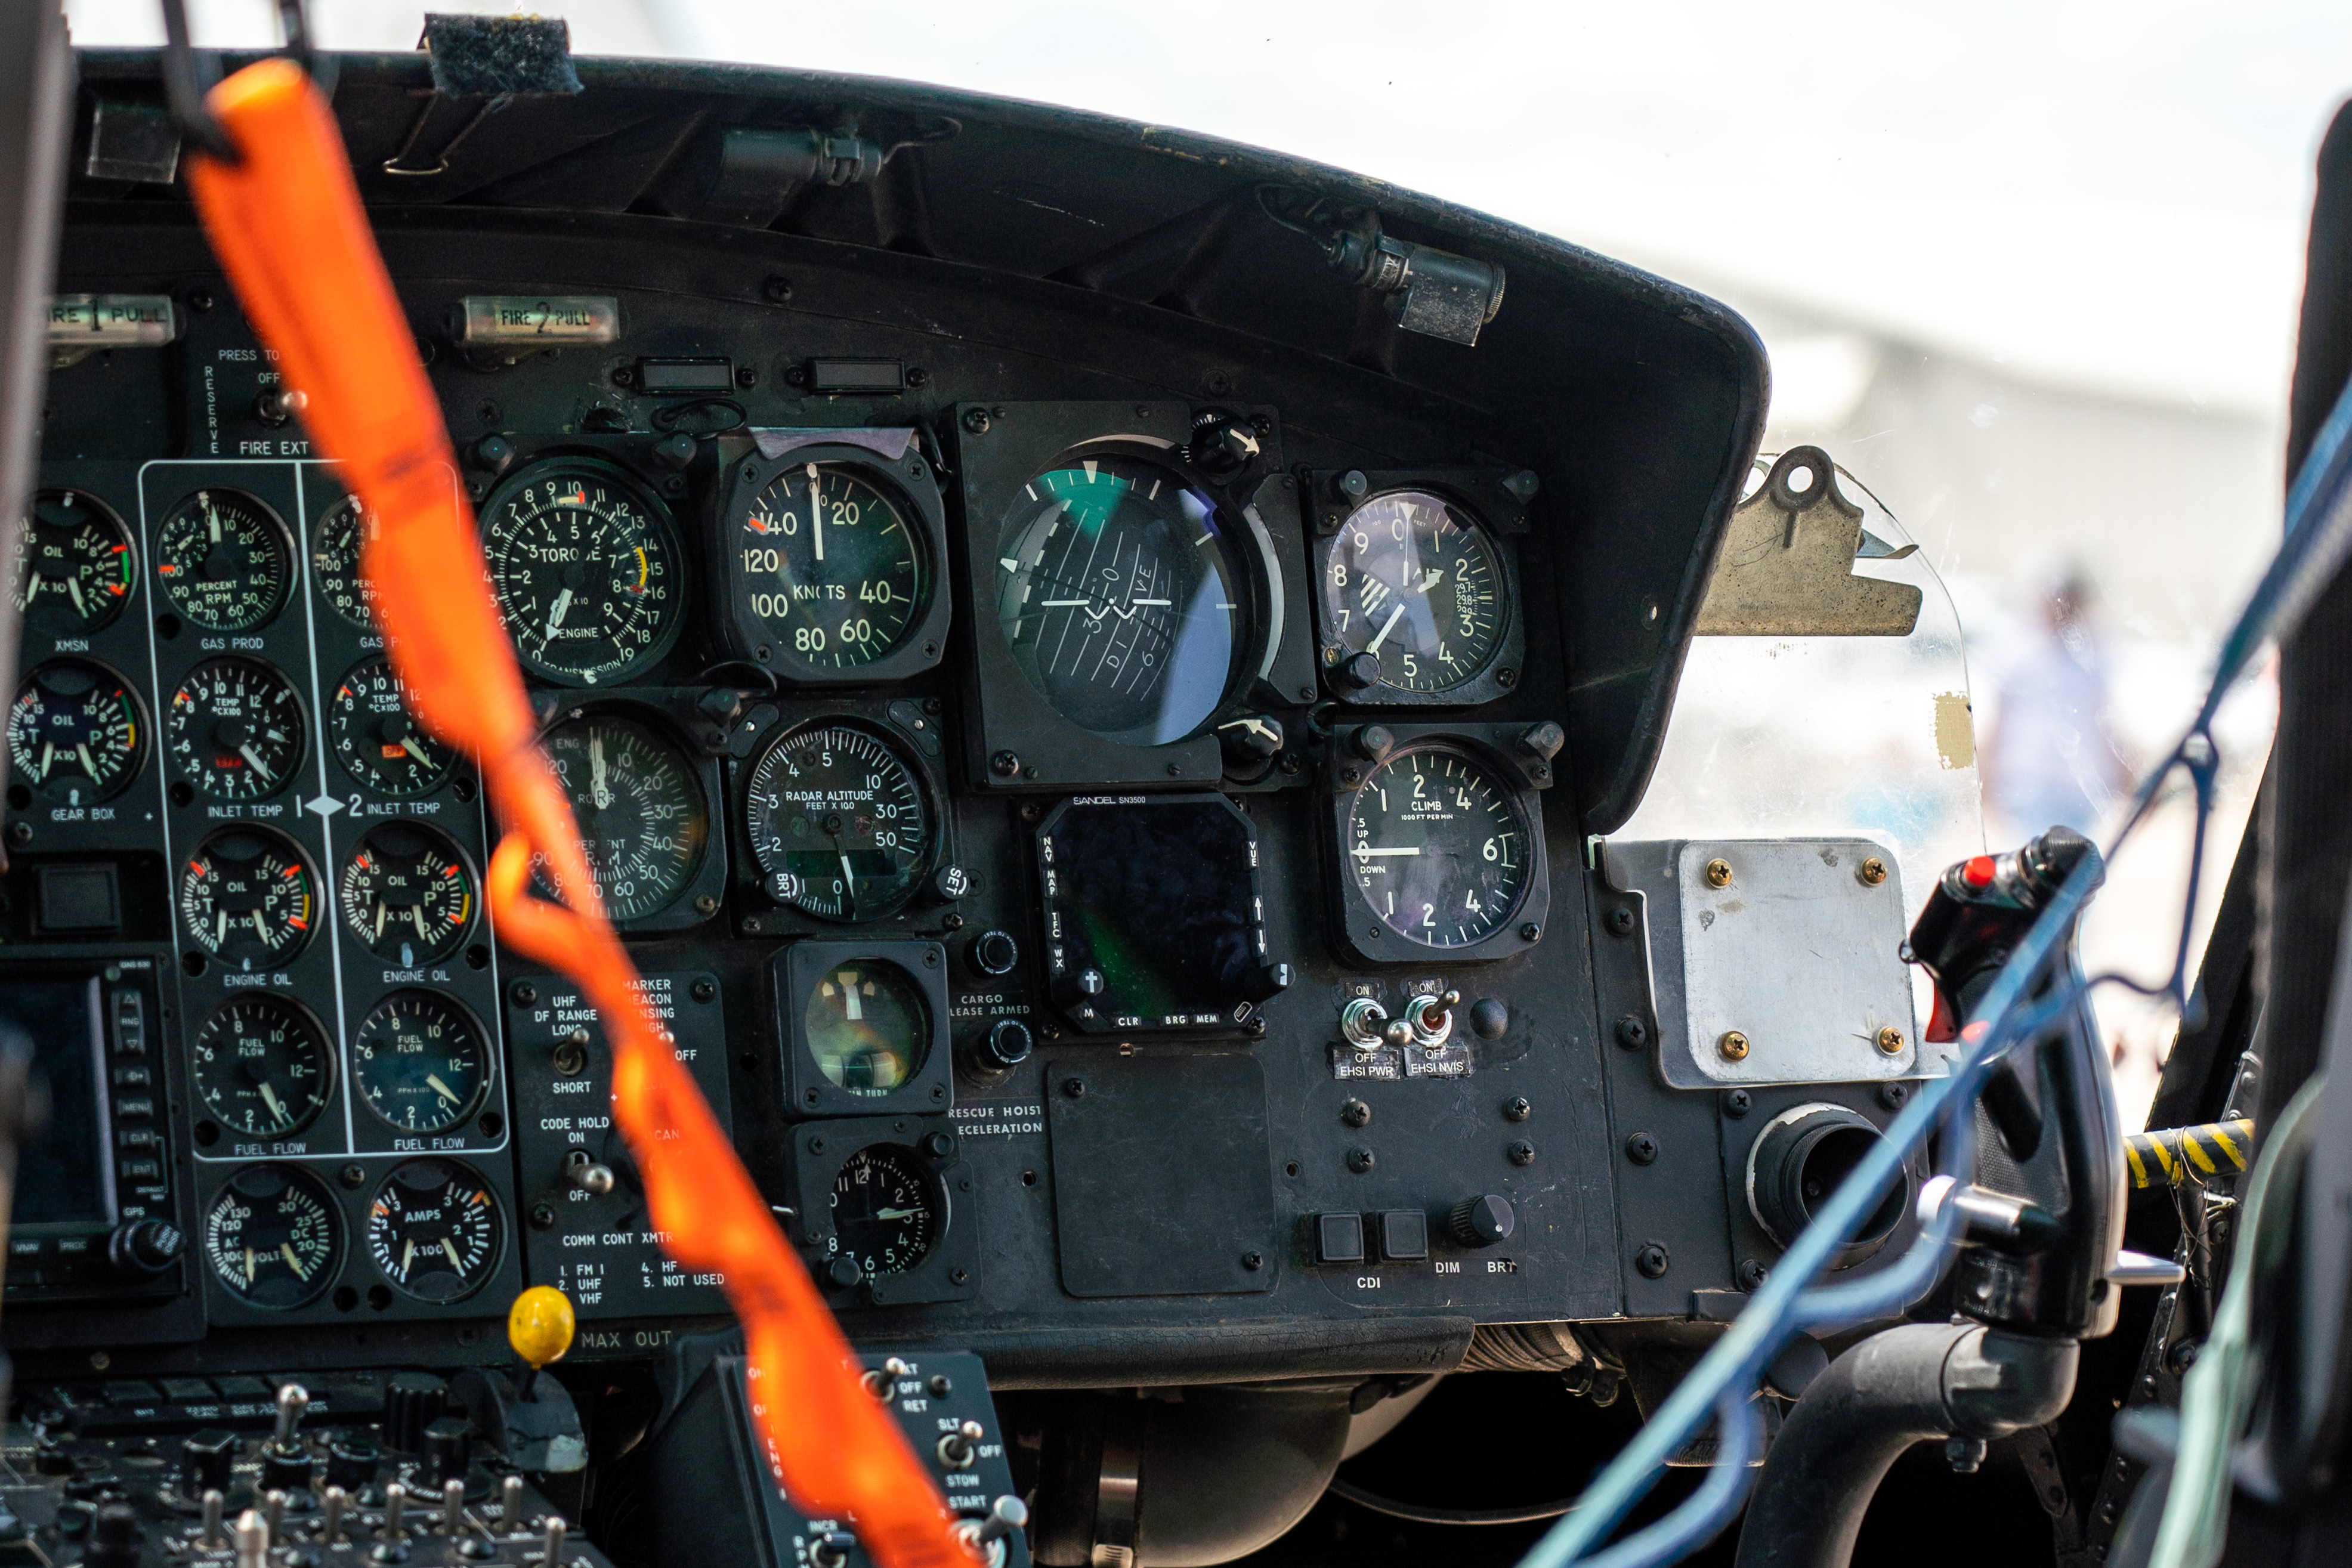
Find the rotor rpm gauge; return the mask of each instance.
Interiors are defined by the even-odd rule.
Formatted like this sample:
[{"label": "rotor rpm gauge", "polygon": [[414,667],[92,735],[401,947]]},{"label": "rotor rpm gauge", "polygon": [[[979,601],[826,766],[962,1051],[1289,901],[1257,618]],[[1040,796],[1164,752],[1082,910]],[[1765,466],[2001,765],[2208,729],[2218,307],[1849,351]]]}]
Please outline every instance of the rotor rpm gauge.
[{"label": "rotor rpm gauge", "polygon": [[944,1204],[930,1177],[910,1151],[889,1145],[874,1145],[852,1153],[838,1169],[829,1195],[833,1231],[825,1245],[827,1258],[849,1258],[868,1278],[903,1273],[918,1266],[929,1255],[945,1229]]},{"label": "rotor rpm gauge", "polygon": [[[679,750],[637,724],[604,714],[592,714],[551,728],[541,740],[575,813],[597,894],[610,919],[627,920],[659,913],[676,900],[700,864],[709,835],[709,816],[699,782]],[[542,894],[562,899],[564,890],[542,859],[535,862],[535,881]]]},{"label": "rotor rpm gauge", "polygon": [[1377,660],[1350,666],[1369,684],[1420,694],[1450,690],[1483,674],[1500,648],[1505,614],[1496,549],[1480,526],[1434,494],[1397,490],[1369,498],[1346,519],[1330,551],[1320,586],[1330,640],[1325,657],[1338,664],[1368,653]]},{"label": "rotor rpm gauge", "polygon": [[850,669],[871,663],[898,648],[912,631],[925,585],[925,559],[902,503],[846,465],[809,462],[782,471],[751,500],[736,538],[750,609],[779,652],[822,669]]},{"label": "rotor rpm gauge", "polygon": [[892,747],[863,728],[837,725],[790,733],[769,748],[752,770],[746,799],[749,837],[768,893],[779,902],[829,921],[876,920],[892,914],[911,896],[930,858],[934,838],[926,794],[912,768]]},{"label": "rotor rpm gauge", "polygon": [[202,1226],[202,1251],[218,1281],[232,1295],[254,1306],[279,1311],[303,1305],[321,1293],[334,1275],[341,1249],[341,1227],[334,1200],[313,1175],[292,1166],[265,1165],[247,1167],[232,1176],[206,1211]]},{"label": "rotor rpm gauge", "polygon": [[244,659],[226,658],[209,661],[192,671],[174,693],[165,716],[166,748],[184,780],[198,791],[217,800],[236,801],[263,799],[283,788],[295,774],[304,751],[304,719],[291,685],[276,670]]},{"label": "rotor rpm gauge", "polygon": [[250,630],[271,619],[281,606],[289,578],[290,552],[284,528],[261,501],[239,492],[209,488],[188,497],[165,516],[157,533],[156,570],[167,599],[190,622],[205,630],[226,632]]},{"label": "rotor rpm gauge", "polygon": [[299,848],[287,837],[268,829],[225,829],[205,840],[182,868],[178,881],[178,910],[190,936],[207,955],[226,966],[247,973],[283,967],[303,947],[315,923],[316,901],[312,874]]},{"label": "rotor rpm gauge", "polygon": [[567,462],[526,472],[494,497],[486,507],[484,545],[496,596],[521,662],[533,673],[563,685],[612,685],[656,663],[676,634],[677,548],[665,512],[614,469]]},{"label": "rotor rpm gauge", "polygon": [[1453,747],[1435,745],[1402,749],[1373,768],[1348,804],[1341,848],[1348,879],[1380,924],[1412,944],[1432,948],[1465,948],[1495,935],[1517,911],[1528,892],[1529,829],[1514,794],[1483,765]]},{"label": "rotor rpm gauge", "polygon": [[425,1157],[396,1166],[374,1195],[366,1221],[367,1252],[394,1288],[417,1300],[436,1304],[456,1301],[476,1291],[494,1272],[501,1251],[502,1225],[497,1198],[477,1172],[457,1161]]},{"label": "rotor rpm gauge", "polygon": [[320,517],[312,531],[311,559],[314,580],[322,596],[341,618],[363,630],[374,630],[373,591],[359,571],[363,545],[374,538],[379,524],[373,514],[367,512],[356,496],[345,496]]},{"label": "rotor rpm gauge", "polygon": [[86,635],[111,622],[130,599],[134,556],[127,528],[104,504],[79,490],[59,489],[38,491],[28,507],[15,558],[14,598],[26,631],[53,639]]},{"label": "rotor rpm gauge", "polygon": [[339,880],[338,903],[347,928],[375,956],[404,970],[445,959],[463,940],[474,918],[475,893],[469,873],[455,845],[435,829],[395,821],[371,830],[345,862]]},{"label": "rotor rpm gauge", "polygon": [[360,1098],[385,1123],[400,1132],[430,1134],[446,1131],[470,1116],[487,1092],[489,1064],[480,1029],[453,1002],[427,991],[403,991],[383,999],[362,1020],[353,1040],[353,1080]]},{"label": "rotor rpm gauge", "polygon": [[1232,542],[1212,500],[1171,470],[1149,461],[1116,455],[1071,462],[1031,478],[1005,520],[996,585],[999,625],[1024,676],[1056,711],[1081,728],[1125,745],[1157,746],[1187,737],[1211,719],[1230,685],[1246,634],[1248,594]]},{"label": "rotor rpm gauge", "polygon": [[124,683],[99,664],[65,659],[36,667],[19,688],[8,720],[8,747],[15,776],[48,801],[71,807],[106,800],[120,792],[138,772],[145,742],[137,702]]},{"label": "rotor rpm gauge", "polygon": [[404,689],[387,660],[376,657],[350,670],[330,700],[326,723],[329,742],[339,761],[354,779],[377,793],[401,799],[427,793],[446,779],[455,761],[455,753],[425,731],[409,714]]},{"label": "rotor rpm gauge", "polygon": [[231,1001],[209,1017],[199,1032],[192,1051],[195,1090],[207,1113],[229,1129],[250,1137],[284,1138],[299,1133],[314,1121],[326,1103],[331,1078],[329,1051],[317,1024],[290,1003],[270,997],[248,997]]}]

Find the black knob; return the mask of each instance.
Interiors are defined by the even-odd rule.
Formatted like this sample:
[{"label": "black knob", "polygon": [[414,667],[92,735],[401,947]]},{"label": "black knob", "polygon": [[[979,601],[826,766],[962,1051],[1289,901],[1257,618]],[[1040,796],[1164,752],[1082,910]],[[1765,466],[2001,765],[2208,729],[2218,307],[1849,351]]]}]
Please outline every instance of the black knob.
[{"label": "black knob", "polygon": [[424,1435],[424,1453],[432,1474],[437,1481],[464,1478],[471,1458],[471,1427],[464,1416],[446,1416],[428,1423]]},{"label": "black knob", "polygon": [[1340,497],[1351,501],[1361,500],[1370,490],[1369,477],[1361,470],[1350,469],[1337,476],[1333,481],[1333,487]]},{"label": "black knob", "polygon": [[929,901],[937,904],[950,904],[967,896],[973,891],[975,884],[971,873],[963,867],[950,863],[939,867],[929,879],[925,890]]},{"label": "black knob", "polygon": [[1265,1001],[1288,988],[1295,979],[1293,967],[1288,963],[1271,962],[1258,965],[1245,971],[1238,985],[1243,998],[1254,1003]]},{"label": "black knob", "polygon": [[981,1066],[987,1071],[1003,1071],[1015,1067],[1027,1059],[1034,1046],[1033,1033],[1026,1025],[1016,1019],[1003,1018],[993,1024],[981,1041],[976,1053]]},{"label": "black knob", "polygon": [[502,436],[489,435],[474,444],[472,454],[475,464],[496,474],[502,473],[514,460],[515,451],[511,444]]},{"label": "black knob", "polygon": [[152,1218],[125,1222],[114,1230],[108,1240],[108,1259],[116,1270],[127,1276],[142,1277],[159,1273],[179,1260],[184,1249],[185,1237],[178,1228],[163,1219]]},{"label": "black knob", "polygon": [[1497,998],[1486,998],[1474,1004],[1470,1015],[1471,1028],[1480,1038],[1489,1040],[1500,1039],[1507,1030],[1509,1026],[1509,1011],[1507,1006]]},{"label": "black knob", "polygon": [[39,1474],[53,1476],[69,1476],[76,1473],[79,1467],[74,1457],[53,1434],[43,1432],[36,1438],[35,1467]]},{"label": "black knob", "polygon": [[374,1444],[355,1437],[333,1440],[327,1448],[326,1485],[339,1487],[354,1495],[374,1484],[382,1455]]},{"label": "black knob", "polygon": [[89,1568],[138,1568],[144,1532],[136,1511],[129,1505],[117,1502],[100,1507],[92,1529],[91,1544],[81,1561]]},{"label": "black knob", "polygon": [[832,1283],[838,1288],[848,1289],[857,1284],[864,1277],[862,1268],[854,1259],[844,1256],[835,1258],[828,1267],[827,1275]]},{"label": "black knob", "polygon": [[681,471],[691,465],[696,456],[697,445],[694,436],[682,432],[668,436],[655,444],[651,454],[656,461],[669,468]]},{"label": "black knob", "polygon": [[386,1382],[383,1430],[385,1445],[398,1453],[422,1453],[427,1427],[443,1416],[447,1406],[447,1386],[445,1380],[430,1374],[403,1373],[392,1375]]},{"label": "black knob", "polygon": [[1195,466],[1214,479],[1227,479],[1260,455],[1260,444],[1253,429],[1244,423],[1216,415],[1203,415],[1196,425],[1186,454]]},{"label": "black knob", "polygon": [[1281,751],[1285,743],[1285,732],[1279,720],[1269,716],[1252,715],[1219,726],[1218,736],[1225,755],[1234,762],[1245,765],[1265,762]]},{"label": "black knob", "polygon": [[1385,758],[1393,748],[1395,742],[1392,732],[1381,725],[1366,725],[1356,729],[1349,737],[1349,747],[1357,755],[1369,761],[1378,762]]},{"label": "black knob", "polygon": [[1511,1203],[1498,1195],[1486,1194],[1456,1205],[1449,1217],[1449,1230],[1454,1241],[1467,1248],[1480,1248],[1495,1245],[1508,1239],[1514,1232],[1516,1221]]},{"label": "black knob", "polygon": [[236,1433],[222,1429],[206,1427],[184,1439],[181,1455],[180,1490],[186,1498],[198,1499],[208,1490],[227,1491],[240,1445]]},{"label": "black knob", "polygon": [[1363,691],[1379,685],[1382,676],[1382,667],[1379,653],[1368,651],[1361,651],[1350,655],[1334,667],[1332,672],[1334,683],[1341,688],[1351,691]]},{"label": "black knob", "polygon": [[291,1494],[307,1493],[311,1484],[315,1460],[310,1451],[299,1443],[281,1448],[273,1443],[264,1447],[262,1457],[263,1471],[262,1490],[280,1490]]},{"label": "black knob", "polygon": [[979,933],[966,944],[966,959],[971,968],[983,977],[1000,977],[1012,972],[1019,961],[1018,941],[1009,933],[997,928]]}]

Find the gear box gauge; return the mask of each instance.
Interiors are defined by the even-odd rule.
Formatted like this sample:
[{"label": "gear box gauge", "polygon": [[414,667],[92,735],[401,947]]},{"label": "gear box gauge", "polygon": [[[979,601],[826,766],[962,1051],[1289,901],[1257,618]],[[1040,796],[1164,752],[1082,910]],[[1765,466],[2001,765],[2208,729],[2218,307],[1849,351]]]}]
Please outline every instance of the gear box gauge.
[{"label": "gear box gauge", "polygon": [[80,660],[58,660],[36,667],[20,687],[8,719],[8,745],[13,776],[45,800],[66,806],[80,806],[113,798],[137,775],[144,754],[145,728],[136,698],[125,684],[104,667]]}]

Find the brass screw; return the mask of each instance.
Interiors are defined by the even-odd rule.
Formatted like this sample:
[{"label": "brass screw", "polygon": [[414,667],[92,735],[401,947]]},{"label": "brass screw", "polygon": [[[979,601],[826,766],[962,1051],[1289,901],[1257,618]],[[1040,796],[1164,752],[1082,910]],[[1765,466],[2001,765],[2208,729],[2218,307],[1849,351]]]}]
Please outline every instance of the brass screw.
[{"label": "brass screw", "polygon": [[1719,889],[1729,884],[1733,877],[1732,868],[1725,859],[1717,858],[1709,861],[1704,869],[1705,879],[1710,886]]},{"label": "brass screw", "polygon": [[1870,857],[1862,862],[1858,874],[1864,884],[1874,887],[1884,883],[1888,874],[1887,868],[1884,861],[1876,857]]},{"label": "brass screw", "polygon": [[1737,1030],[1725,1032],[1718,1040],[1718,1051],[1725,1059],[1735,1061],[1744,1060],[1748,1054],[1750,1047],[1748,1038]]},{"label": "brass screw", "polygon": [[1885,1054],[1891,1056],[1898,1055],[1905,1050],[1906,1042],[1903,1031],[1891,1025],[1880,1029],[1875,1037],[1876,1047]]}]

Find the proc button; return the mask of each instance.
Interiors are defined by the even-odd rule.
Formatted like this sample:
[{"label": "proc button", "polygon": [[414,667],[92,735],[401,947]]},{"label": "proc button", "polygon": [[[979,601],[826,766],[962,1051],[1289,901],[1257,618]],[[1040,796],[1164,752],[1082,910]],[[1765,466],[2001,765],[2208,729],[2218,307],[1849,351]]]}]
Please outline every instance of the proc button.
[{"label": "proc button", "polygon": [[1363,1217],[1357,1213],[1332,1213],[1315,1217],[1317,1261],[1323,1264],[1360,1263],[1366,1259]]}]

